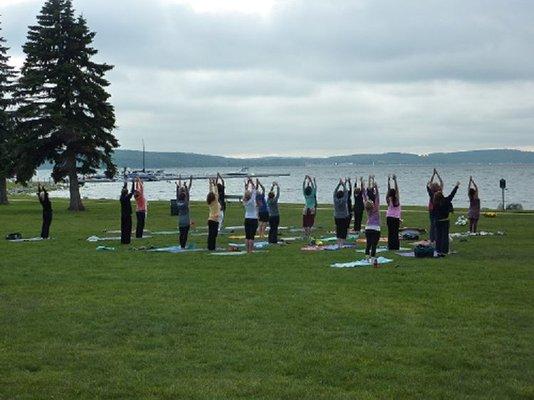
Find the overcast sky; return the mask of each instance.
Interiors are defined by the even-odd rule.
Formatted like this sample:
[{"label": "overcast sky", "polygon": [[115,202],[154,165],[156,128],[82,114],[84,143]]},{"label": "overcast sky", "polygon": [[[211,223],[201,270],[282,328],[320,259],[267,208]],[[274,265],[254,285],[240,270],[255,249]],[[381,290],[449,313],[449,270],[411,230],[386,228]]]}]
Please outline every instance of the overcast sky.
[{"label": "overcast sky", "polygon": [[[179,151],[244,156],[269,155],[325,155],[398,151],[420,153],[502,147],[534,150],[534,1],[527,0],[99,0],[73,0],[77,13],[83,13],[91,29],[97,32],[95,42],[99,59],[116,66],[110,74],[112,102],[116,108],[119,140],[123,149],[140,149],[142,137],[151,151]],[[21,65],[24,57],[21,49],[29,25],[33,23],[45,0],[0,0],[2,33],[11,49],[14,64]]]}]

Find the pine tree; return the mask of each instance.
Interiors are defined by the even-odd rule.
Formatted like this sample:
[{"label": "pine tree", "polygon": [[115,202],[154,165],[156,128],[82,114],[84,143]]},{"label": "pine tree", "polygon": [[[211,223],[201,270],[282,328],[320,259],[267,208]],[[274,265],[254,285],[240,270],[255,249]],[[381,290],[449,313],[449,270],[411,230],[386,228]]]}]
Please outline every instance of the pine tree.
[{"label": "pine tree", "polygon": [[28,39],[23,48],[26,56],[15,98],[19,104],[17,128],[23,144],[20,154],[21,168],[17,172],[20,181],[29,179],[37,167],[48,161],[54,164],[52,176],[56,182],[68,178],[70,189],[70,210],[77,211],[85,210],[80,196],[78,174],[93,173],[104,164],[108,175],[115,175],[116,167],[112,161],[112,153],[119,143],[113,134],[115,126],[114,108],[109,102],[110,95],[105,91],[109,84],[104,76],[113,66],[95,63],[92,59],[98,52],[91,45],[96,34],[89,31],[85,19],[81,17],[75,18],[71,0],[47,0],[37,18],[37,25],[29,27]]},{"label": "pine tree", "polygon": [[12,106],[13,106],[12,94],[14,87],[14,81],[16,76],[14,68],[8,64],[9,60],[7,52],[10,49],[5,46],[6,40],[0,35],[0,205],[8,204],[7,187],[7,178],[13,177],[15,157],[13,157],[13,141],[14,130]]}]

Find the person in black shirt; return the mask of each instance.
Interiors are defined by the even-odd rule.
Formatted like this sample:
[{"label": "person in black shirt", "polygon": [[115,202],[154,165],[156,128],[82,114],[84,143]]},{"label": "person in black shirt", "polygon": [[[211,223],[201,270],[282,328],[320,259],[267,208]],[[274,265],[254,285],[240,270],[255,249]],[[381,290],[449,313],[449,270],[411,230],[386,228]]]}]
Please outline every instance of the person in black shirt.
[{"label": "person in black shirt", "polygon": [[348,192],[347,203],[348,210],[347,225],[347,230],[349,230],[351,225],[352,217],[353,206],[352,205],[352,183],[350,178],[345,178],[345,183],[347,187]]},{"label": "person in black shirt", "polygon": [[365,190],[364,185],[363,177],[360,177],[360,187],[357,186],[357,181],[355,182],[354,189],[354,230],[358,235],[361,231],[362,227],[362,223],[364,208],[364,204],[363,195]]},{"label": "person in black shirt", "polygon": [[432,204],[435,218],[436,250],[438,256],[443,257],[449,253],[449,232],[450,226],[449,215],[453,210],[452,201],[459,187],[460,182],[457,182],[457,184],[449,195],[445,197],[441,190],[435,193]]},{"label": "person in black shirt", "polygon": [[220,173],[217,173],[217,185],[219,196],[220,211],[219,218],[219,232],[223,227],[225,214],[226,210],[225,189],[225,182]]},{"label": "person in black shirt", "polygon": [[40,204],[41,204],[43,213],[42,212],[43,219],[42,223],[41,236],[42,239],[49,239],[49,232],[53,214],[51,201],[50,201],[48,192],[44,187],[38,184],[38,196]]},{"label": "person in black shirt", "polygon": [[120,198],[121,210],[121,244],[131,244],[132,218],[132,212],[131,199],[135,192],[135,183],[136,182],[132,181],[132,188],[129,193],[127,187],[127,183],[125,181],[122,189]]},{"label": "person in black shirt", "polygon": [[[433,173],[429,181],[426,186],[429,197],[429,204],[428,206],[430,223],[429,234],[429,238],[431,242],[436,242],[436,217],[435,213],[433,209],[433,203],[434,195],[439,191],[443,191],[444,187],[443,181],[435,167]],[[437,182],[434,180],[437,179]]]}]

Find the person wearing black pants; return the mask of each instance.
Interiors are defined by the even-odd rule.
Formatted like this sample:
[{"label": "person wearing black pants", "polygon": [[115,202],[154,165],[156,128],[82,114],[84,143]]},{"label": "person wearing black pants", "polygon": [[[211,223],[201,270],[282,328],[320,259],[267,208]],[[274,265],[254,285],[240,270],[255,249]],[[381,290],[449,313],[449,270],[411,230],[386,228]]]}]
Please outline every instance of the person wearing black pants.
[{"label": "person wearing black pants", "polygon": [[[429,204],[428,206],[430,223],[429,238],[431,242],[436,242],[436,223],[437,219],[433,204],[433,200],[436,193],[443,190],[444,183],[441,177],[434,167],[433,173],[430,180],[427,184],[427,192],[429,196]],[[435,177],[439,181],[437,182],[434,181]]]},{"label": "person wearing black pants", "polygon": [[450,222],[447,218],[447,220],[440,220],[436,221],[436,251],[438,255],[442,257],[449,253],[449,236]]},{"label": "person wearing black pants", "polygon": [[376,252],[380,237],[380,231],[373,229],[367,229],[365,230],[366,240],[366,247],[365,254],[373,258],[376,257]]},{"label": "person wearing black pants", "polygon": [[[388,228],[388,250],[396,251],[400,249],[399,233],[401,213],[400,195],[396,175],[388,176],[388,193],[386,199],[388,206],[386,216],[386,220]],[[393,179],[394,187],[391,184],[391,179]]]},{"label": "person wearing black pants", "polygon": [[147,211],[147,204],[146,199],[144,193],[144,187],[143,183],[138,176],[135,181],[135,186],[134,197],[136,204],[136,221],[137,219],[136,228],[136,238],[141,239],[143,236],[144,230]]},{"label": "person wearing black pants", "polygon": [[388,229],[388,250],[394,251],[395,250],[399,250],[400,248],[399,232],[400,226],[400,220],[399,218],[387,216],[386,221]]},{"label": "person wearing black pants", "polygon": [[132,212],[131,199],[134,194],[135,188],[135,184],[136,183],[132,182],[132,187],[131,192],[128,192],[127,186],[127,182],[124,182],[120,197],[121,211],[121,244],[131,244],[132,218]]},{"label": "person wearing black pants", "polygon": [[346,178],[345,183],[347,185],[347,189],[348,193],[347,200],[348,215],[346,221],[347,229],[347,233],[349,229],[350,230],[352,219],[352,213],[353,209],[352,200],[352,183],[350,178]]},{"label": "person wearing black pants", "polygon": [[362,229],[363,213],[365,208],[364,205],[363,195],[365,190],[364,185],[363,177],[360,177],[360,188],[355,183],[354,190],[354,207],[353,205],[354,213],[354,230],[358,235]]},{"label": "person wearing black pants", "polygon": [[38,183],[38,198],[40,203],[42,207],[42,219],[41,239],[49,239],[49,233],[53,215],[52,205],[47,190]]},{"label": "person wearing black pants", "polygon": [[218,235],[219,223],[220,222],[216,221],[209,220],[208,223],[208,239],[207,244],[209,252],[210,251],[215,251],[216,249],[216,240]]},{"label": "person wearing black pants", "polygon": [[365,230],[366,240],[366,249],[365,253],[370,263],[375,265],[376,261],[376,251],[380,238],[381,231],[380,222],[380,204],[378,187],[374,178],[374,176],[370,175],[367,191],[364,195],[365,207],[368,216]]},{"label": "person wearing black pants", "polygon": [[268,239],[269,243],[274,244],[278,243],[278,230],[280,222],[280,218],[279,211],[278,202],[280,194],[280,188],[277,182],[273,182],[271,189],[268,195],[267,204],[269,215],[269,232]]},{"label": "person wearing black pants", "polygon": [[207,196],[207,202],[209,210],[208,227],[208,235],[207,246],[209,251],[216,251],[216,241],[218,234],[219,227],[220,209],[219,197],[217,183],[215,179],[210,179],[210,190]]},{"label": "person wearing black pants", "polygon": [[459,181],[447,198],[443,195],[442,191],[438,191],[434,196],[433,207],[436,217],[436,251],[439,257],[445,257],[449,251],[449,231],[450,227],[449,214],[453,211],[452,202],[460,184]]},{"label": "person wearing black pants", "polygon": [[182,249],[186,248],[188,239],[188,235],[190,228],[190,211],[189,207],[190,197],[190,191],[192,186],[193,178],[191,175],[188,186],[186,181],[184,182],[182,187],[181,177],[176,185],[176,195],[178,212],[179,242]]}]

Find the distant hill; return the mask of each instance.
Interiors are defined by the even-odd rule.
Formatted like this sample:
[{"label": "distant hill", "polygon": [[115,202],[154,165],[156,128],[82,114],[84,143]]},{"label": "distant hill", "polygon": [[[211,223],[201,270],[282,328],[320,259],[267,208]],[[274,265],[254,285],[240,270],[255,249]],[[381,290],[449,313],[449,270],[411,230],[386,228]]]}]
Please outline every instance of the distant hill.
[{"label": "distant hill", "polygon": [[[405,153],[364,154],[337,156],[322,158],[271,157],[259,158],[234,158],[190,153],[170,152],[146,152],[146,168],[153,169],[162,168],[195,167],[241,167],[246,166],[250,167],[263,166],[300,166],[312,164],[357,164],[361,165],[380,164],[410,164],[415,165],[419,164],[426,165],[453,164],[499,164],[503,163],[534,164],[534,152],[502,149],[498,150],[481,150],[445,153],[434,153],[426,155],[420,155]],[[142,168],[142,152],[130,150],[117,150],[114,156],[115,163],[120,167]]]}]

